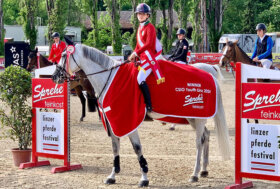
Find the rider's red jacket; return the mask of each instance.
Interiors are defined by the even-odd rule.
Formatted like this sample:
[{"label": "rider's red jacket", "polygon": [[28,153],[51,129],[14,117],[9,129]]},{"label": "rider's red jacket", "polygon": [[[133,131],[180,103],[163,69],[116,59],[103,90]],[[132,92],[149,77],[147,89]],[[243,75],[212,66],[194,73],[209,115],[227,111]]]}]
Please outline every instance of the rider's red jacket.
[{"label": "rider's red jacket", "polygon": [[143,26],[140,25],[137,32],[137,42],[136,47],[134,51],[135,53],[136,51],[137,55],[141,57],[141,54],[147,50],[153,55],[157,54],[156,53],[156,30],[154,26],[150,23],[149,22]]},{"label": "rider's red jacket", "polygon": [[54,62],[59,63],[61,56],[62,53],[66,47],[66,46],[65,42],[61,41],[60,41],[57,47],[56,46],[55,42],[52,46],[50,54],[48,60]]}]

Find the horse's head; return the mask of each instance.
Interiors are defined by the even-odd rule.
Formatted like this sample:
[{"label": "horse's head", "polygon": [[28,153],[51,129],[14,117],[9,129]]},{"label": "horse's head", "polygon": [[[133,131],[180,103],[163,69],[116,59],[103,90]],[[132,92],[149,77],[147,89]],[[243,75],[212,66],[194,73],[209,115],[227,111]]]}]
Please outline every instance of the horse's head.
[{"label": "horse's head", "polygon": [[[52,80],[56,83],[62,84],[65,80],[70,78],[73,72],[76,72],[80,70],[81,69],[79,64],[76,60],[75,58],[78,58],[79,56],[77,52],[77,49],[80,49],[80,45],[79,44],[75,44],[69,39],[67,39],[66,42],[67,42],[69,46],[67,47],[66,51],[63,52],[60,60],[56,67],[56,69],[52,76]],[[66,55],[68,54],[70,50],[71,52],[71,54]],[[67,59],[68,57],[68,61]]]},{"label": "horse's head", "polygon": [[37,56],[38,48],[34,49],[36,50],[30,50],[30,52],[28,56],[28,64],[26,69],[30,72],[31,71],[37,67]]},{"label": "horse's head", "polygon": [[236,57],[236,55],[235,48],[238,42],[238,40],[234,41],[234,42],[226,40],[226,44],[223,49],[222,52],[223,53],[220,59],[219,64],[222,67],[229,65],[231,61],[235,61]]}]

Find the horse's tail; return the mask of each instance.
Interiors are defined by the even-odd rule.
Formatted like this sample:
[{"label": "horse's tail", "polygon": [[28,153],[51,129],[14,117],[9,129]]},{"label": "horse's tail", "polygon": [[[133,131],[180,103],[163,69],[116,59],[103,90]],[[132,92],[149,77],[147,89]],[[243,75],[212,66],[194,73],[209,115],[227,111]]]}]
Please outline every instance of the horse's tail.
[{"label": "horse's tail", "polygon": [[223,80],[225,80],[224,76],[222,74],[220,67],[217,65],[212,65],[215,70],[217,71],[218,75],[218,79]]},{"label": "horse's tail", "polygon": [[230,151],[229,136],[224,109],[223,105],[222,100],[221,92],[218,84],[216,80],[217,92],[217,112],[215,116],[214,115],[214,120],[216,128],[216,133],[218,141],[219,147],[221,154],[222,155],[224,160],[226,160],[230,159]]}]

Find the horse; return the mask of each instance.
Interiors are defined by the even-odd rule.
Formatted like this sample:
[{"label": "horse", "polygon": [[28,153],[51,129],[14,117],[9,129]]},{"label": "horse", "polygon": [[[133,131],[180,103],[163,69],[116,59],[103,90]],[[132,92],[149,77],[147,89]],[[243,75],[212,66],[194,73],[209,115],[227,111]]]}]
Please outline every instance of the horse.
[{"label": "horse", "polygon": [[235,42],[230,41],[226,41],[226,45],[224,47],[222,51],[222,55],[219,62],[220,67],[224,67],[227,66],[231,67],[230,63],[233,62],[235,66],[236,61],[237,62],[241,62],[245,64],[253,65],[257,66],[257,65],[237,44],[238,42],[238,40],[233,41]]},{"label": "horse", "polygon": [[[76,73],[76,74],[79,79],[78,81],[73,79],[70,83],[70,89],[74,89],[80,100],[82,105],[82,114],[80,120],[80,121],[84,121],[83,120],[86,115],[86,111],[85,109],[86,107],[86,103],[85,105],[86,100],[83,94],[83,89],[86,90],[87,94],[88,104],[88,108],[89,112],[94,112],[96,111],[96,107],[98,108],[97,100],[95,96],[95,92],[94,89],[86,77],[84,72],[82,70]],[[54,65],[47,59],[47,58],[40,54],[39,59],[40,60],[37,60],[37,56],[38,50],[37,48],[34,50],[30,50],[30,52],[28,56],[28,64],[26,69],[30,72],[34,69],[38,68],[38,63],[37,61],[39,61],[39,68],[41,68]],[[99,117],[100,119],[100,114],[98,110]]]},{"label": "horse", "polygon": [[[81,69],[85,72],[96,91],[99,97],[99,102],[102,102],[104,98],[104,91],[108,90],[108,83],[112,83],[112,78],[109,76],[116,74],[117,70],[116,67],[120,66],[123,64],[116,61],[95,48],[80,44],[74,44],[71,40],[66,40],[67,44],[75,46],[75,50],[69,58],[69,63],[67,67],[73,72],[75,72]],[[201,177],[207,177],[208,175],[207,167],[209,158],[209,142],[210,132],[205,126],[207,119],[188,118],[189,123],[196,131],[196,144],[197,150],[196,161],[193,173],[188,182],[197,182],[199,173]],[[218,132],[216,132],[221,153],[226,160],[230,158],[229,141],[228,130],[225,118],[224,108],[223,107],[220,88],[215,78],[217,89],[217,112],[214,118],[215,125]],[[134,150],[138,158],[141,170],[141,178],[139,184],[140,187],[146,187],[149,185],[148,174],[148,164],[142,152],[142,148],[137,129],[127,135],[131,142]],[[113,134],[112,129],[108,126],[107,131],[112,141],[112,147],[114,156],[112,172],[106,179],[105,184],[114,184],[116,181],[115,175],[120,172],[120,158],[119,154],[120,146],[120,139]],[[63,53],[60,61],[52,77],[53,81],[56,83],[63,83],[68,74],[66,67],[66,53]],[[202,171],[201,168],[201,155],[203,155]],[[152,113],[148,115],[153,118],[155,115]]]},{"label": "horse", "polygon": [[[235,66],[236,62],[241,62],[245,64],[262,67],[261,63],[259,62],[255,62],[237,45],[238,41],[239,40],[232,41],[234,42],[230,41],[227,40],[225,45],[222,51],[222,55],[219,62],[220,67],[228,66],[231,67],[230,63],[231,63],[232,61]],[[274,69],[279,70],[280,68],[280,64],[276,65],[275,64],[271,66],[270,69]]]}]

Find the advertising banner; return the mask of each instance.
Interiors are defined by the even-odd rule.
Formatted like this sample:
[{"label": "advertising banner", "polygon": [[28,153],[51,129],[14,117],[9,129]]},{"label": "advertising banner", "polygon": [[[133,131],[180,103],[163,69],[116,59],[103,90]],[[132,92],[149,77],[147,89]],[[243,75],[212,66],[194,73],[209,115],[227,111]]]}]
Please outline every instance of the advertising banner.
[{"label": "advertising banner", "polygon": [[5,67],[7,67],[11,65],[15,65],[20,66],[24,68],[26,68],[28,64],[28,57],[30,50],[30,46],[28,43],[24,42],[12,42],[10,43],[5,43]]},{"label": "advertising banner", "polygon": [[65,85],[61,84],[56,84],[50,79],[32,79],[32,106],[35,108],[43,108],[60,109],[64,109],[66,105],[64,103],[64,96],[66,92]]}]

